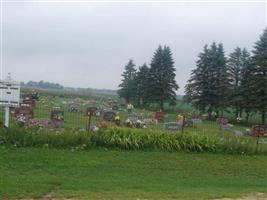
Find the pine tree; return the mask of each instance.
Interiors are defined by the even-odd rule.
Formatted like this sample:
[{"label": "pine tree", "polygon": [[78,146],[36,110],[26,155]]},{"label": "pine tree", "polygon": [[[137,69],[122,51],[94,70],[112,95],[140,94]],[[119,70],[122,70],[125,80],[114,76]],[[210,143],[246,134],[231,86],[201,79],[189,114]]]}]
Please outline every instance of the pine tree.
[{"label": "pine tree", "polygon": [[189,79],[185,92],[186,92],[185,99],[192,103],[196,108],[203,112],[207,110],[210,114],[213,110],[217,111],[225,109],[227,105],[229,82],[228,74],[226,66],[226,59],[224,53],[222,44],[217,45],[214,43],[209,47],[205,44],[203,52],[199,54],[199,58],[196,64],[198,68],[192,70],[190,79]]},{"label": "pine tree", "polygon": [[118,90],[118,94],[120,97],[125,99],[128,104],[134,98],[135,94],[135,89],[134,80],[136,76],[136,72],[135,65],[133,62],[134,61],[130,59],[128,63],[125,67],[125,71],[123,72],[122,77],[123,77],[122,82],[119,86],[121,89]]},{"label": "pine tree", "polygon": [[136,75],[135,80],[135,84],[134,82],[135,88],[135,100],[137,105],[143,107],[143,106],[146,102],[146,94],[148,86],[148,77],[149,69],[147,65],[145,64],[143,64],[139,69]]},{"label": "pine tree", "polygon": [[148,87],[146,95],[149,100],[153,102],[158,102],[160,105],[160,107],[163,111],[164,103],[165,101],[172,102],[176,101],[176,93],[175,91],[179,88],[175,80],[175,69],[171,51],[169,47],[165,46],[162,48],[160,45],[153,56],[150,66],[151,65],[149,72],[148,81]]},{"label": "pine tree", "polygon": [[243,50],[239,47],[238,47],[234,49],[234,50],[229,56],[227,67],[228,67],[229,75],[231,86],[230,91],[231,89],[230,101],[230,105],[235,108],[235,115],[236,119],[237,117],[242,115],[242,110],[245,105],[244,102],[245,98],[243,94],[244,94],[245,91],[245,87],[243,92],[241,89],[241,84],[243,77],[242,77],[244,73],[244,75],[248,75],[246,70],[248,66],[250,57],[250,55],[246,49],[243,49]]},{"label": "pine tree", "polygon": [[253,76],[251,79],[250,83],[250,87],[252,94],[253,102],[255,106],[256,109],[260,112],[262,124],[266,124],[267,103],[267,29],[265,29],[263,33],[255,44],[253,52],[252,61],[252,72]]},{"label": "pine tree", "polygon": [[251,56],[247,61],[247,62],[242,69],[242,78],[240,83],[240,87],[241,101],[240,100],[242,110],[244,110],[246,114],[246,121],[248,122],[251,112],[255,110],[255,99],[253,96],[253,92],[251,88],[251,84],[253,81],[253,70],[251,60]]}]

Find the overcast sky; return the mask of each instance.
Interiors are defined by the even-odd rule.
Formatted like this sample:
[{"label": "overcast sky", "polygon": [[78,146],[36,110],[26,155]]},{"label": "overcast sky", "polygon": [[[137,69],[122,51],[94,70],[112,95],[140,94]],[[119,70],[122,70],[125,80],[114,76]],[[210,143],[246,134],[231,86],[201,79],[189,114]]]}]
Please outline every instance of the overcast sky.
[{"label": "overcast sky", "polygon": [[204,45],[214,42],[223,42],[227,54],[233,50],[236,46],[245,47],[251,50],[265,26],[265,3],[150,3],[38,3],[16,3],[6,1],[3,6],[3,72],[4,76],[10,71],[13,78],[19,81],[38,81],[43,80],[60,83],[65,86],[99,88],[116,89],[121,80],[121,74],[125,65],[131,58],[138,67],[145,62],[149,64],[155,50],[160,44],[170,46],[175,61],[176,73],[176,80],[180,87],[177,94],[183,94],[186,82],[190,75],[190,71],[194,68],[198,53],[202,50]]}]

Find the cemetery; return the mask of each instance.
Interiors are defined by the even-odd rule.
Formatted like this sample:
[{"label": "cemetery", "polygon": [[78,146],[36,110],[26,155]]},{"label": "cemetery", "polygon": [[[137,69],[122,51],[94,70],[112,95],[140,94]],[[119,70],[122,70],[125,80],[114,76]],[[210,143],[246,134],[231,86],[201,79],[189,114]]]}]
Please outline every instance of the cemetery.
[{"label": "cemetery", "polygon": [[[244,137],[255,137],[266,138],[266,126],[258,124],[244,125],[240,124],[240,120],[235,120],[231,117],[231,121],[226,117],[214,116],[209,120],[206,113],[191,113],[196,111],[191,108],[186,110],[179,110],[179,107],[173,107],[171,112],[155,111],[137,108],[130,104],[126,104],[116,97],[97,98],[93,96],[86,98],[49,95],[44,93],[33,91],[18,93],[19,90],[15,88],[13,97],[13,90],[9,100],[9,96],[3,96],[1,102],[0,117],[4,124],[9,123],[8,127],[34,127],[47,129],[51,131],[62,130],[80,130],[86,132],[95,131],[115,127],[121,128],[142,129],[149,131],[153,130],[165,132],[167,134],[181,134],[190,132],[198,134],[210,134],[223,136],[229,134],[234,136],[237,135]],[[6,88],[2,86],[1,93],[7,93]],[[16,82],[5,83],[16,86]],[[9,111],[7,115],[6,111],[7,107]],[[17,104],[12,103],[17,101]],[[9,104],[6,102],[13,102]]]},{"label": "cemetery", "polygon": [[[216,6],[211,2],[189,2],[190,6],[185,6],[186,2],[172,1],[165,8],[159,0],[153,6],[146,6],[153,2],[132,1],[100,2],[80,1],[77,7],[75,1],[53,1],[0,2],[1,12],[6,9],[1,15],[1,28],[8,28],[1,33],[0,108],[0,200],[188,200],[267,200],[267,27],[254,44],[250,44],[256,31],[263,22],[258,11],[265,2],[257,2],[257,7],[253,7],[251,2],[245,2],[246,11],[235,2],[230,6],[234,11],[230,18],[223,1],[217,1]],[[209,9],[205,11],[204,6],[188,13],[189,21],[174,5],[178,4],[185,10],[193,7],[193,3],[207,3]],[[55,13],[61,3],[65,5],[60,10],[60,19]],[[35,12],[43,18],[26,16]],[[259,14],[249,23],[250,17],[254,14]],[[2,18],[7,19],[12,23],[2,23]],[[239,12],[245,16],[239,17],[235,15]],[[245,19],[244,25],[239,23],[241,19]],[[158,44],[154,52],[148,52]],[[78,8],[78,17],[73,11]],[[205,38],[210,44],[203,44]],[[130,12],[124,8],[131,6]],[[40,6],[48,2],[49,6]],[[16,7],[15,13],[9,14]],[[140,8],[143,2],[146,7]],[[205,24],[204,16],[209,23]],[[15,30],[17,34],[9,34]],[[102,17],[93,16],[97,13]],[[117,20],[111,20],[117,15]],[[18,25],[15,19],[20,20]]]}]

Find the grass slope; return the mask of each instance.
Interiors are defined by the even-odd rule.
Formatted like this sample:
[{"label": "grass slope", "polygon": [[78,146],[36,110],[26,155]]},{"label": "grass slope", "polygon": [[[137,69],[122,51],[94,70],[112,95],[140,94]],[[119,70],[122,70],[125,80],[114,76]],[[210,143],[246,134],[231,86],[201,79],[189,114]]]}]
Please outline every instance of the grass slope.
[{"label": "grass slope", "polygon": [[150,151],[108,151],[102,150],[76,151],[34,148],[19,149],[0,149],[0,199],[10,199],[26,197],[40,197],[52,190],[55,190],[53,195],[57,198],[72,197],[79,199],[196,199],[206,199],[223,197],[227,196],[232,197],[250,193],[263,192],[267,193],[267,159],[263,156],[249,156],[205,154],[174,153]]}]

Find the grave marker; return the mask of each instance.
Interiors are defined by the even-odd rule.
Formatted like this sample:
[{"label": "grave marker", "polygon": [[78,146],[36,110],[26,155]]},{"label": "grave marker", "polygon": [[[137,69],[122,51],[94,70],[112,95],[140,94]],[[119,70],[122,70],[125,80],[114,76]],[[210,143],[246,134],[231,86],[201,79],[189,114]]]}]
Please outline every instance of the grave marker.
[{"label": "grave marker", "polygon": [[103,119],[106,121],[114,121],[116,114],[114,111],[106,111],[105,113],[104,111]]},{"label": "grave marker", "polygon": [[164,121],[165,117],[165,113],[160,111],[159,112],[155,112],[154,117],[156,119],[159,121],[165,122]]},{"label": "grave marker", "polygon": [[75,103],[71,103],[70,105],[69,103],[68,110],[70,112],[79,112],[80,110],[80,105]]},{"label": "grave marker", "polygon": [[87,131],[90,131],[91,129],[91,118],[92,116],[96,116],[97,112],[97,108],[95,107],[88,107],[86,111],[86,116],[88,116],[88,120]]},{"label": "grave marker", "polygon": [[164,127],[166,130],[173,131],[178,131],[182,130],[182,125],[180,123],[176,122],[167,122],[169,123],[164,123]]},{"label": "grave marker", "polygon": [[55,125],[57,127],[63,127],[64,125],[64,111],[60,110],[53,110],[51,113],[51,120]]},{"label": "grave marker", "polygon": [[261,137],[265,135],[267,127],[265,126],[267,125],[256,125],[252,127],[252,135],[256,137]]},{"label": "grave marker", "polygon": [[15,120],[15,121],[20,122],[28,122],[29,120],[34,118],[34,114],[32,109],[27,107],[23,107],[19,108],[15,108],[14,116]]}]

